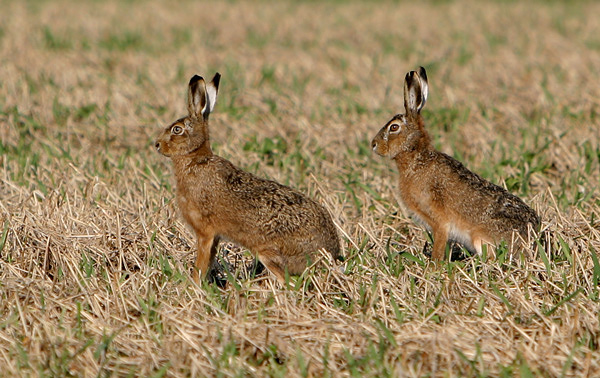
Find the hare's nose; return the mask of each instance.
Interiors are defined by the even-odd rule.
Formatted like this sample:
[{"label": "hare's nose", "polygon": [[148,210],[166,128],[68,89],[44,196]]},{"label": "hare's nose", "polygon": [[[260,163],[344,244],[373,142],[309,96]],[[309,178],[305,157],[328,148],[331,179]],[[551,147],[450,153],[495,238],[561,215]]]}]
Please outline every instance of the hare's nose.
[{"label": "hare's nose", "polygon": [[157,141],[155,145],[156,149],[159,149],[160,147],[160,143],[158,142]]},{"label": "hare's nose", "polygon": [[373,150],[376,149],[377,145],[377,142],[373,141],[372,144],[372,148]]}]

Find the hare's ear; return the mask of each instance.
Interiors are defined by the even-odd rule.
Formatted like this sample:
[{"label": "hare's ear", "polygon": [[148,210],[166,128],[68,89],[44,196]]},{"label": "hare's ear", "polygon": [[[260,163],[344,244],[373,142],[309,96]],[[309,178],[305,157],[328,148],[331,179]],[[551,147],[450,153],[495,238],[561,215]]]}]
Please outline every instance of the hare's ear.
[{"label": "hare's ear", "polygon": [[425,105],[428,97],[428,81],[426,71],[424,67],[420,66],[418,74],[420,79],[421,89],[423,100],[422,98],[422,103],[421,108]]},{"label": "hare's ear", "polygon": [[204,80],[201,76],[195,75],[191,79],[189,83],[188,90],[188,112],[190,117],[199,118],[203,117],[204,111],[206,107],[207,103],[206,86]]},{"label": "hare's ear", "polygon": [[221,75],[217,72],[214,76],[210,83],[206,85],[207,100],[207,104],[203,110],[203,114],[206,119],[213,110],[216,102],[220,80]]},{"label": "hare's ear", "polygon": [[420,113],[426,102],[428,94],[428,85],[426,73],[424,68],[420,67],[419,73],[412,71],[408,73],[405,78],[404,91],[404,105],[407,114],[415,115]]}]

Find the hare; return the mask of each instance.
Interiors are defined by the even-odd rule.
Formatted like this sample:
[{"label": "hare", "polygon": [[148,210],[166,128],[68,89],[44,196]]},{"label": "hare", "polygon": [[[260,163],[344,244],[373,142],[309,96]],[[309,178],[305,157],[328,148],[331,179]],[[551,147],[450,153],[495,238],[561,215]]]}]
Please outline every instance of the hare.
[{"label": "hare", "polygon": [[385,124],[372,140],[372,149],[377,154],[394,160],[398,166],[400,196],[405,205],[417,220],[425,224],[432,233],[434,241],[432,255],[433,260],[444,260],[447,241],[452,240],[458,242],[471,252],[482,253],[482,243],[497,245],[502,241],[506,242],[511,252],[517,248],[519,237],[526,239],[530,228],[538,229],[540,224],[539,216],[519,198],[500,187],[489,182],[467,169],[463,164],[451,157],[434,149],[424,125],[424,120],[420,113],[426,102],[428,94],[428,83],[425,69],[421,66],[418,72],[412,71],[406,74],[404,85],[404,100],[405,114],[398,114]]},{"label": "hare", "polygon": [[223,238],[245,247],[252,251],[280,282],[285,283],[285,274],[299,274],[303,272],[311,258],[321,249],[325,249],[336,259],[340,254],[340,245],[336,229],[329,213],[325,208],[294,189],[253,175],[236,167],[226,159],[213,154],[210,145],[208,120],[216,102],[220,77],[217,72],[211,82],[206,84],[203,78],[197,75],[191,78],[188,89],[188,115],[176,121],[164,129],[154,144],[158,152],[172,159],[176,181],[176,196],[180,212],[197,235],[197,252],[192,277],[196,283],[206,276],[216,255],[219,241]]}]

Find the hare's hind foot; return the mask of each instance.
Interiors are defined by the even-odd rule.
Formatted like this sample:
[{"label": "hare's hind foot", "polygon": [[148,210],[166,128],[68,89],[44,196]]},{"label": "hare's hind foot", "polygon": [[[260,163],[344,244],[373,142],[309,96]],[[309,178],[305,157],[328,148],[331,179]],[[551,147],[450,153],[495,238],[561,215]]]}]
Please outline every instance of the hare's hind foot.
[{"label": "hare's hind foot", "polygon": [[[450,253],[450,261],[457,261],[464,260],[476,254],[476,252],[467,246],[453,240],[448,240],[447,245],[448,250]],[[432,254],[432,244],[428,241],[426,241],[423,246],[422,252],[426,257],[431,258]]]},{"label": "hare's hind foot", "polygon": [[286,280],[285,277],[285,269],[283,265],[280,257],[281,253],[277,248],[267,248],[261,250],[257,252],[258,257],[260,261],[272,274],[274,274],[277,280],[280,284],[285,285]]},{"label": "hare's hind foot", "polygon": [[284,286],[286,282],[286,271],[288,276],[301,274],[306,269],[308,260],[305,256],[300,257],[295,255],[285,255],[279,248],[273,247],[266,247],[268,248],[258,249],[257,254],[259,259],[270,272],[274,274],[278,281]]}]

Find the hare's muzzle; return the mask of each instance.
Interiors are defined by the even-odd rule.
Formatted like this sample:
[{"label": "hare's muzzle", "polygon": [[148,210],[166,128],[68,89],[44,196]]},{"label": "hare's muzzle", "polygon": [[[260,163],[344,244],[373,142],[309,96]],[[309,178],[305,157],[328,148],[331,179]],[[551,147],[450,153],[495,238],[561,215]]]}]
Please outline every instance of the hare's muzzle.
[{"label": "hare's muzzle", "polygon": [[387,127],[383,127],[373,138],[371,142],[372,151],[376,154],[380,156],[387,156],[389,147],[388,144]]},{"label": "hare's muzzle", "polygon": [[162,142],[161,142],[157,140],[155,143],[155,147],[158,153],[159,153],[165,156],[169,156],[167,155],[166,155],[163,147]]},{"label": "hare's muzzle", "polygon": [[380,150],[382,150],[382,145],[378,142],[378,138],[376,137],[372,140],[371,144],[372,150],[375,154],[382,156],[384,156],[384,152]]}]

